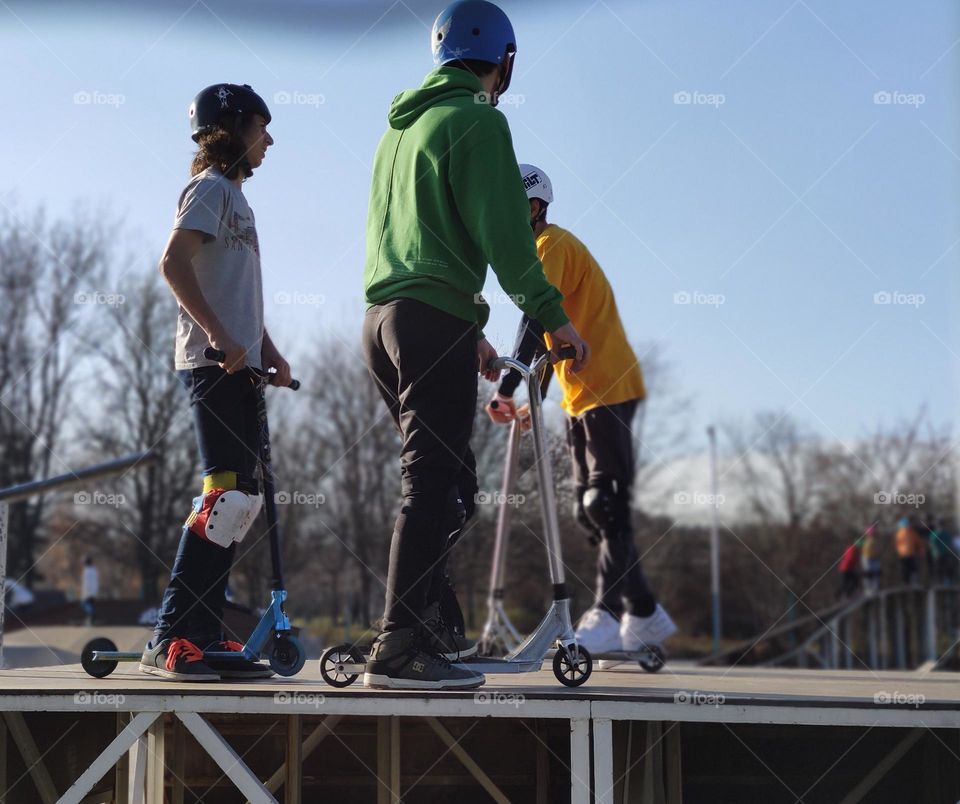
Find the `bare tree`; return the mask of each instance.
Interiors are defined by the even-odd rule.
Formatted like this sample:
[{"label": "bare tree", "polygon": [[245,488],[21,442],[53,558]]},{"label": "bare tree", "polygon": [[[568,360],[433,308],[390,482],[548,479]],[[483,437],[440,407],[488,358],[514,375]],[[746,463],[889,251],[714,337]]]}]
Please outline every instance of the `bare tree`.
[{"label": "bare tree", "polygon": [[122,284],[121,303],[110,308],[109,319],[112,337],[103,344],[90,345],[101,359],[97,388],[101,409],[85,429],[91,445],[102,455],[116,455],[151,450],[158,456],[155,462],[126,471],[123,475],[104,484],[122,494],[124,502],[108,520],[102,520],[100,546],[107,540],[113,557],[138,572],[142,599],[149,601],[157,599],[161,580],[169,570],[193,493],[199,493],[197,458],[187,391],[172,368],[172,335],[176,314],[175,302],[154,271]]},{"label": "bare tree", "polygon": [[[103,225],[81,218],[48,224],[41,211],[25,222],[9,212],[0,216],[0,487],[68,470],[61,440],[73,414],[71,379],[80,361],[74,340],[86,327],[82,314],[89,302],[98,300],[109,257]],[[37,581],[36,563],[47,500],[41,495],[11,506],[9,528],[17,537],[10,540],[8,569],[11,576],[25,578],[27,585]]]}]

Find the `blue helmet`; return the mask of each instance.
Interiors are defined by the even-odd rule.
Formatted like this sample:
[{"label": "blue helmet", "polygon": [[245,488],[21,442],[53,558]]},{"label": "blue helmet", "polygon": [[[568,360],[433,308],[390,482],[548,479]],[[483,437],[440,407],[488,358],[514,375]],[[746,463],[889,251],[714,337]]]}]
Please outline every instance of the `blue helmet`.
[{"label": "blue helmet", "polygon": [[431,34],[431,45],[435,64],[442,65],[465,59],[501,64],[506,60],[512,60],[512,56],[516,51],[516,40],[512,26],[506,14],[497,6],[486,0],[457,0],[446,7],[435,20]]}]

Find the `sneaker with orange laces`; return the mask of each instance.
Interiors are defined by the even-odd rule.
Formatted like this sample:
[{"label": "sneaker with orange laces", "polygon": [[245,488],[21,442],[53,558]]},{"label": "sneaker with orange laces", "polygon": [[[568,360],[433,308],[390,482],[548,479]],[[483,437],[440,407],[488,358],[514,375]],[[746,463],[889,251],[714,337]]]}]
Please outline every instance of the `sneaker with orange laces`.
[{"label": "sneaker with orange laces", "polygon": [[[205,659],[206,664],[223,679],[249,679],[268,678],[274,676],[274,671],[267,665],[238,656],[237,658],[229,658],[218,659],[211,657]],[[244,646],[238,642],[230,640],[221,640],[213,642],[206,646],[206,652],[242,652]]]},{"label": "sneaker with orange laces", "polygon": [[162,640],[155,644],[149,642],[140,660],[139,669],[143,672],[171,680],[182,681],[217,681],[221,678],[220,674],[203,661],[203,651],[188,639],[175,637]]}]

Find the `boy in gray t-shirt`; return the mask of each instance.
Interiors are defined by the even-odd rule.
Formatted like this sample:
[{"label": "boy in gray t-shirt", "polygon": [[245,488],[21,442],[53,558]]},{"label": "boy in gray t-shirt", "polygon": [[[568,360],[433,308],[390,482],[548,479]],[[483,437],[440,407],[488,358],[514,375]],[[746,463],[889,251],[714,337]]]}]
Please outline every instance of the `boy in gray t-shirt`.
[{"label": "boy in gray t-shirt", "polygon": [[[192,178],[180,198],[175,223],[159,266],[179,305],[176,341],[176,368],[190,392],[203,478],[202,491],[185,523],[154,633],[142,656],[140,670],[166,679],[194,681],[268,677],[273,671],[258,662],[238,658],[227,661],[204,657],[204,651],[239,651],[243,646],[223,633],[222,616],[227,582],[237,544],[242,541],[263,503],[256,474],[260,443],[257,413],[258,390],[245,367],[276,371],[270,382],[285,386],[290,384],[290,368],[264,328],[259,248],[253,215],[240,186],[262,162],[273,140],[266,128],[272,118],[265,103],[248,85],[218,84],[202,90],[190,108],[193,138],[199,147],[192,164]],[[203,349],[209,345],[226,354],[220,365],[203,357]]]},{"label": "boy in gray t-shirt", "polygon": [[[262,286],[259,247],[253,214],[239,186],[227,178],[215,167],[209,167],[191,179],[180,198],[174,229],[197,231],[211,238],[195,254],[192,261],[194,277],[204,298],[217,301],[216,313],[222,325],[245,351],[247,365],[261,369],[261,350],[264,326]],[[176,338],[175,368],[179,370],[216,365],[201,354],[209,344],[208,335],[181,305],[179,309]]]}]

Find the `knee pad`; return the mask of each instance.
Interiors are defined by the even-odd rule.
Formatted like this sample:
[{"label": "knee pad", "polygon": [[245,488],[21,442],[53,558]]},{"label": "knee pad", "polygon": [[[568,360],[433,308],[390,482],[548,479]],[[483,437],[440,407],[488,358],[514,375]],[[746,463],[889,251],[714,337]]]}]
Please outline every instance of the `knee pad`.
[{"label": "knee pad", "polygon": [[256,484],[251,481],[244,482],[236,473],[224,472],[205,476],[203,493],[194,500],[194,508],[185,524],[197,536],[225,548],[242,541],[253,524],[262,506],[263,496],[255,492]]},{"label": "knee pad", "polygon": [[575,497],[573,509],[574,518],[578,525],[588,533],[588,540],[591,545],[595,546],[599,544],[602,538],[601,532],[596,528],[584,509],[583,500],[585,489],[584,487],[578,487],[575,492]]},{"label": "knee pad", "polygon": [[594,529],[608,538],[622,531],[625,527],[623,503],[614,492],[603,486],[590,486],[583,492],[582,505],[586,517]]}]

